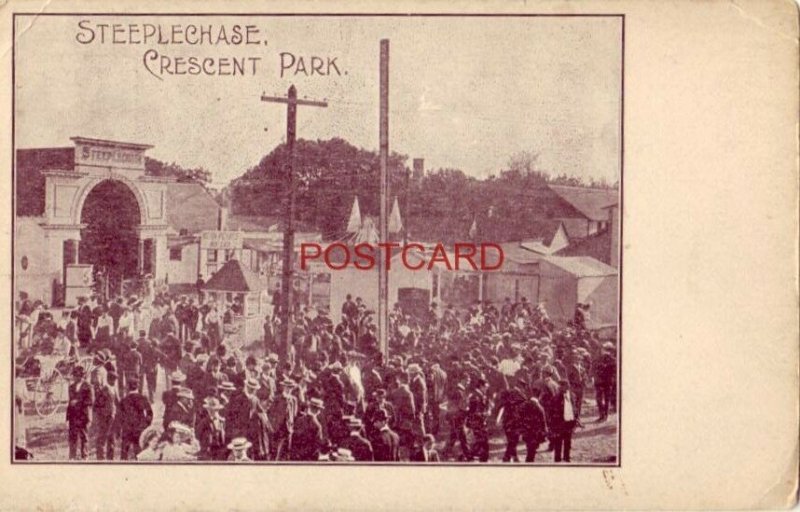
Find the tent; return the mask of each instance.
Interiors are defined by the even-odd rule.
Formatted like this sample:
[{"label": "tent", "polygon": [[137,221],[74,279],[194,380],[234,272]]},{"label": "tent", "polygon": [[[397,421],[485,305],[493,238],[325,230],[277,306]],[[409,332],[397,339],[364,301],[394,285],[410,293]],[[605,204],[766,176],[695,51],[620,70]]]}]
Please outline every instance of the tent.
[{"label": "tent", "polygon": [[576,303],[591,304],[588,327],[595,329],[616,325],[618,320],[618,274],[617,269],[591,257],[585,256],[566,257],[562,256],[543,257],[539,265],[540,284],[539,301],[544,303],[551,318],[557,321],[566,321],[573,317]]}]

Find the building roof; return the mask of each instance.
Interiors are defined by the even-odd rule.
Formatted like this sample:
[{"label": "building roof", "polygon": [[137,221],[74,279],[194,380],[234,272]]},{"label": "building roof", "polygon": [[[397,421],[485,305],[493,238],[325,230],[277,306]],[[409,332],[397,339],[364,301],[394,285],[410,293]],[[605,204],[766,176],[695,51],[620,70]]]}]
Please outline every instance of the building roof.
[{"label": "building roof", "polygon": [[232,292],[243,292],[258,291],[267,289],[267,285],[258,275],[244,267],[237,259],[231,259],[224,264],[208,281],[204,286],[205,290]]},{"label": "building roof", "polygon": [[554,219],[529,219],[511,218],[494,215],[490,217],[483,215],[477,219],[477,238],[484,241],[501,242],[510,241],[517,244],[519,240],[530,242],[538,241],[549,247],[562,224],[562,220]]},{"label": "building roof", "polygon": [[69,138],[77,144],[87,144],[95,146],[101,146],[139,150],[144,150],[153,148],[152,145],[119,141],[115,141],[106,139],[101,139],[77,136]]},{"label": "building roof", "polygon": [[179,233],[184,230],[190,235],[202,231],[216,229],[219,212],[219,206],[211,195],[199,183],[183,183],[171,182],[166,184],[167,190],[167,216],[169,224]]},{"label": "building roof", "polygon": [[611,249],[611,236],[610,229],[606,229],[582,239],[573,240],[571,244],[555,253],[558,256],[589,256],[606,263],[610,263]]},{"label": "building roof", "polygon": [[226,224],[225,229],[233,231],[237,230],[255,232],[263,232],[276,231],[280,229],[280,219],[275,216],[238,215],[237,215],[229,215],[226,220]]},{"label": "building roof", "polygon": [[604,208],[618,200],[619,193],[618,189],[603,189],[584,187],[562,186],[551,185],[550,188],[587,218],[596,221],[604,221],[608,220],[608,213]]},{"label": "building roof", "polygon": [[577,277],[600,277],[617,275],[618,270],[594,258],[587,256],[544,256],[543,260],[556,266],[564,270]]}]

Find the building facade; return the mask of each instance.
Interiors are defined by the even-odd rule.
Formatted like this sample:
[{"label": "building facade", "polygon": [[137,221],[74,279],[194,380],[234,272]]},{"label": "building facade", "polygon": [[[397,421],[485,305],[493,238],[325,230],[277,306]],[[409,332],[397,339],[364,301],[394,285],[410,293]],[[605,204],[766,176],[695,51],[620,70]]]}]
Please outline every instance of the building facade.
[{"label": "building facade", "polygon": [[[73,147],[18,150],[16,154],[15,185],[16,216],[15,235],[15,268],[16,288],[47,304],[58,305],[73,302],[77,295],[68,293],[67,283],[78,289],[88,286],[84,265],[91,265],[94,274],[103,273],[108,281],[113,279],[119,282],[150,274],[156,282],[163,281],[166,275],[168,220],[167,184],[172,180],[147,176],[145,172],[145,154],[149,145],[72,136]],[[75,284],[70,277],[71,272],[81,276]]]}]

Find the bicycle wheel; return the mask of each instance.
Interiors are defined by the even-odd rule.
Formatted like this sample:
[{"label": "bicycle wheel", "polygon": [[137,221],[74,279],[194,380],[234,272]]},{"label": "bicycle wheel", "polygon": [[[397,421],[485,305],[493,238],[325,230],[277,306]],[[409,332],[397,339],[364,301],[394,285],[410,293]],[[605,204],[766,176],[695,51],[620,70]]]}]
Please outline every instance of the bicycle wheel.
[{"label": "bicycle wheel", "polygon": [[53,369],[49,375],[41,375],[37,380],[34,389],[34,404],[36,412],[40,417],[45,418],[54,414],[57,410],[60,404],[65,401],[65,397],[66,381],[57,369]]}]

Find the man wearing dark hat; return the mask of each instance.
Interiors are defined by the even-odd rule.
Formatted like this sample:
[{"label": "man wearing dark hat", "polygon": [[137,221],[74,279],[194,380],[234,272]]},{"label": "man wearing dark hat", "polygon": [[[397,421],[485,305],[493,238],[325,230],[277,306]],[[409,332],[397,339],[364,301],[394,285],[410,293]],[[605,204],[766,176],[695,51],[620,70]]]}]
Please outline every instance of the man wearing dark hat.
[{"label": "man wearing dark hat", "polygon": [[[506,437],[506,448],[503,457],[503,462],[517,462],[517,446],[523,430],[521,408],[525,402],[526,398],[519,389],[513,386],[509,386],[508,389],[503,389],[497,394],[496,411],[494,415],[501,424]],[[508,380],[515,380],[512,376]]]},{"label": "man wearing dark hat", "polygon": [[371,442],[373,448],[374,458],[376,462],[396,462],[400,461],[399,452],[400,437],[396,433],[392,431],[388,424],[388,416],[384,410],[379,409],[374,416],[374,426],[377,431]]},{"label": "man wearing dark hat", "polygon": [[120,399],[116,383],[108,379],[108,372],[104,367],[100,367],[95,374],[95,381],[93,412],[94,427],[96,438],[96,460],[112,460],[114,452],[114,427]]},{"label": "man wearing dark hat", "polygon": [[570,391],[569,381],[563,380],[559,383],[558,392],[548,401],[547,417],[551,434],[551,442],[553,446],[555,462],[570,462],[572,435],[578,421],[577,410],[574,394]]},{"label": "man wearing dark hat", "polygon": [[133,380],[128,383],[128,394],[121,400],[118,414],[121,438],[121,460],[129,460],[128,453],[132,450],[131,458],[135,457],[139,448],[139,439],[143,431],[152,423],[153,417],[153,412],[150,403],[142,394],[138,392],[139,383]]},{"label": "man wearing dark hat", "polygon": [[544,409],[536,397],[532,397],[518,406],[518,411],[521,427],[521,433],[522,439],[525,443],[527,452],[525,462],[530,463],[534,462],[537,451],[540,445],[546,438],[548,427],[547,428],[546,414]]},{"label": "man wearing dark hat", "polygon": [[410,382],[409,388],[414,398],[416,418],[414,427],[415,435],[420,437],[425,434],[425,419],[428,408],[428,389],[425,377],[420,364],[413,363],[408,366],[407,370]]},{"label": "man wearing dark hat", "polygon": [[374,460],[374,455],[371,443],[365,438],[362,435],[363,422],[355,416],[351,416],[346,419],[349,432],[349,436],[342,440],[338,445],[340,448],[344,448],[350,450],[355,460],[361,462]]},{"label": "man wearing dark hat", "polygon": [[594,371],[594,379],[596,400],[598,411],[598,422],[604,421],[608,418],[609,406],[612,401],[612,391],[616,377],[616,359],[613,353],[613,346],[602,348],[599,355],[593,365]]},{"label": "man wearing dark hat", "polygon": [[376,414],[379,410],[383,410],[387,416],[387,421],[391,422],[394,415],[394,410],[391,404],[387,402],[386,397],[387,395],[386,390],[380,388],[373,391],[370,401],[366,409],[364,416],[365,429],[368,439],[373,439],[379,432],[375,425]]},{"label": "man wearing dark hat", "polygon": [[143,388],[146,382],[148,398],[152,402],[154,398],[157,382],[158,368],[158,364],[160,353],[155,340],[147,337],[146,331],[140,329],[137,341],[137,348],[141,356],[141,368],[140,393],[143,393]]},{"label": "man wearing dark hat", "polygon": [[297,461],[317,461],[320,453],[327,443],[322,426],[318,418],[319,414],[324,408],[324,402],[318,398],[311,398],[308,403],[306,411],[298,417],[295,422],[291,448],[292,452],[291,459]]},{"label": "man wearing dark hat", "polygon": [[414,435],[415,427],[418,421],[414,399],[414,397],[409,388],[408,374],[400,372],[395,376],[396,386],[389,394],[389,400],[392,404],[396,415],[394,419],[394,428],[400,437],[401,456],[407,461],[410,456],[414,441]]},{"label": "man wearing dark hat", "polygon": [[[135,341],[131,341],[127,343],[126,350],[122,351],[122,355],[119,361],[120,363],[120,383],[123,390],[126,388],[125,383],[130,380],[140,381],[142,370],[142,356]],[[124,341],[119,342],[124,344]]]},{"label": "man wearing dark hat", "polygon": [[87,456],[86,450],[87,430],[92,418],[91,408],[94,401],[94,395],[92,387],[85,380],[85,369],[80,366],[75,366],[72,371],[73,382],[68,387],[68,405],[66,413],[66,419],[68,423],[69,458],[73,460],[78,459],[84,460]]},{"label": "man wearing dark hat", "polygon": [[168,429],[169,419],[172,415],[171,411],[176,405],[178,401],[177,393],[183,386],[186,380],[186,376],[181,372],[176,370],[167,376],[170,382],[170,388],[164,391],[162,395],[162,401],[164,406],[163,425],[164,430]]},{"label": "man wearing dark hat", "polygon": [[478,457],[479,462],[487,462],[489,457],[489,439],[488,428],[486,422],[489,405],[489,401],[486,395],[488,387],[488,383],[484,378],[479,378],[475,383],[475,387],[469,398],[469,406],[467,414],[466,426],[472,430],[475,438],[474,444],[472,448],[472,455]]},{"label": "man wearing dark hat", "polygon": [[111,303],[108,309],[108,313],[112,320],[112,335],[116,335],[118,331],[119,327],[119,320],[122,315],[123,311],[125,307],[123,303],[123,299],[120,297]]},{"label": "man wearing dark hat", "polygon": [[427,375],[428,379],[428,392],[430,415],[430,430],[432,434],[437,435],[440,429],[440,421],[441,404],[445,401],[446,393],[446,387],[448,374],[442,369],[437,357],[432,365]]},{"label": "man wearing dark hat", "polygon": [[[448,409],[447,413],[450,433],[445,449],[445,454],[449,454],[457,442],[459,443],[463,460],[471,460],[471,451],[466,437],[465,424],[468,408],[468,398],[467,387],[470,381],[470,377],[466,373],[462,373],[461,377],[457,381],[454,377],[455,386],[451,387],[448,393]],[[454,375],[456,371],[451,371],[448,375]]]}]

